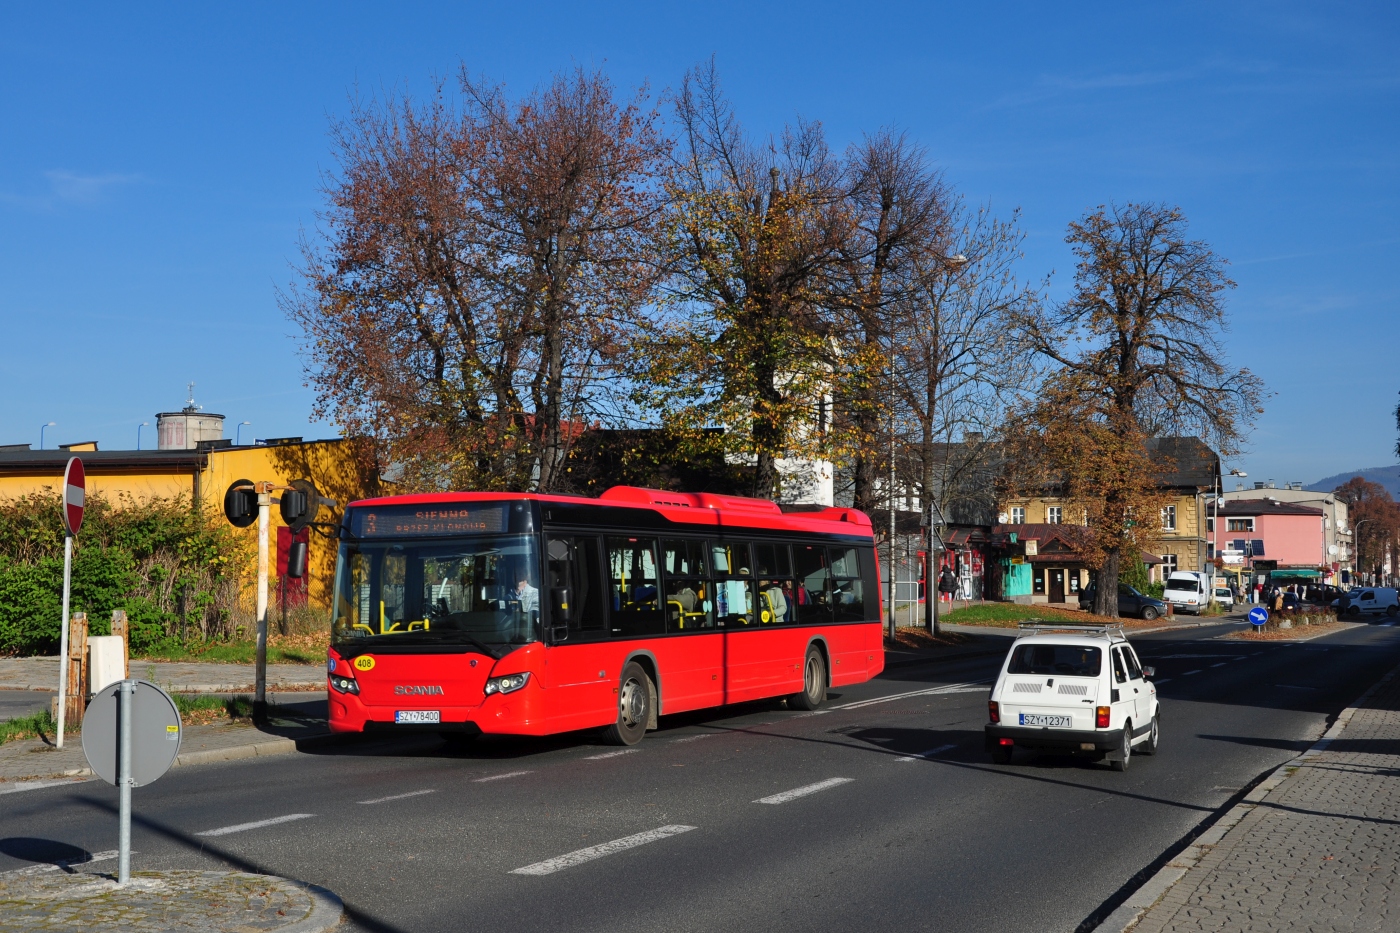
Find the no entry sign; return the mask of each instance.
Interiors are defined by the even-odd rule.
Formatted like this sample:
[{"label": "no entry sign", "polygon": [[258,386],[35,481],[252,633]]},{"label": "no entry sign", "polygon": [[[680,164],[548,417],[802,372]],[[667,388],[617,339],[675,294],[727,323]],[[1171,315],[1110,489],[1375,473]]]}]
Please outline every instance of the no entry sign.
[{"label": "no entry sign", "polygon": [[85,501],[85,470],[81,460],[74,456],[68,462],[65,470],[62,503],[63,521],[68,534],[75,536],[78,532],[83,521]]}]

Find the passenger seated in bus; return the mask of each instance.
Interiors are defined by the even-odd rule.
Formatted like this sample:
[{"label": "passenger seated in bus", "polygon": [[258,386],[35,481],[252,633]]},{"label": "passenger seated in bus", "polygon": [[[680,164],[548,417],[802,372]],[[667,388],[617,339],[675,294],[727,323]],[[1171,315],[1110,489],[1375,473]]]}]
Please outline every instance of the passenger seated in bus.
[{"label": "passenger seated in bus", "polygon": [[763,595],[765,604],[760,617],[761,622],[768,623],[785,623],[788,612],[787,600],[779,581],[774,580],[760,581],[760,590]]}]

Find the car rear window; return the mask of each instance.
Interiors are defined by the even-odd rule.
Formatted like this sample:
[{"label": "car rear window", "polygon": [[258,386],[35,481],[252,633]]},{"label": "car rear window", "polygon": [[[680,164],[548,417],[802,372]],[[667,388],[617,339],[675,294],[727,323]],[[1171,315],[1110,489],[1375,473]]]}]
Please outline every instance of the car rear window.
[{"label": "car rear window", "polygon": [[1048,644],[1023,644],[1014,648],[1007,673],[1016,674],[1082,676],[1098,676],[1101,670],[1102,660],[1101,650],[1096,647]]}]

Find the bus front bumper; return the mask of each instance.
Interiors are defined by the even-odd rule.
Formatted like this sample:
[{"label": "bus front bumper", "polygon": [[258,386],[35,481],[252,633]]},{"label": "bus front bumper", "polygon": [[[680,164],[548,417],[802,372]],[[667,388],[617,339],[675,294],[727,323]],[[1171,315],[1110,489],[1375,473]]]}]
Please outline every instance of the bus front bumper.
[{"label": "bus front bumper", "polygon": [[[328,698],[328,725],[333,733],[373,732],[378,734],[393,733],[438,733],[540,735],[548,734],[543,716],[539,715],[538,688],[533,683],[512,694],[487,696],[479,706],[435,706],[419,697],[393,706],[369,705],[358,696],[330,690]],[[419,711],[430,710],[439,713],[439,721],[434,723],[401,723],[396,721],[398,711]]]}]

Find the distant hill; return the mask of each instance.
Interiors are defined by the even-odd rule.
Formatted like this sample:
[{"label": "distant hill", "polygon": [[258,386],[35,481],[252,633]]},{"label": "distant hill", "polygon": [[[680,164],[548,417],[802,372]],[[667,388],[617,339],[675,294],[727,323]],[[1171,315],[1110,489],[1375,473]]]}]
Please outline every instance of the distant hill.
[{"label": "distant hill", "polygon": [[1390,493],[1392,497],[1400,500],[1400,465],[1371,468],[1337,474],[1320,480],[1305,487],[1307,490],[1329,492],[1356,476],[1361,476],[1367,480],[1384,486]]}]

